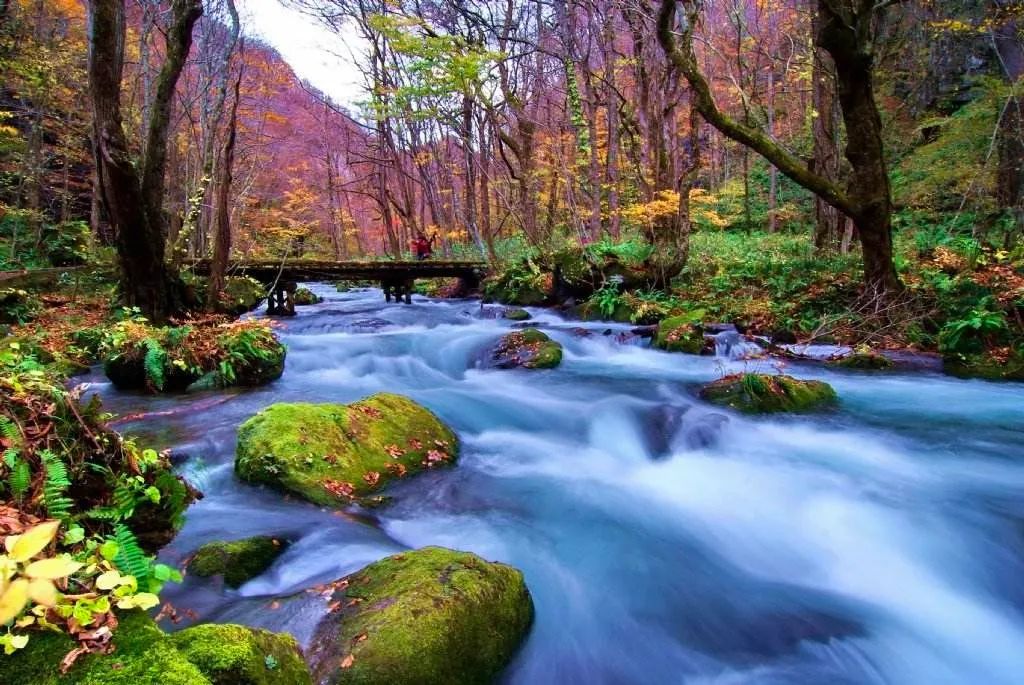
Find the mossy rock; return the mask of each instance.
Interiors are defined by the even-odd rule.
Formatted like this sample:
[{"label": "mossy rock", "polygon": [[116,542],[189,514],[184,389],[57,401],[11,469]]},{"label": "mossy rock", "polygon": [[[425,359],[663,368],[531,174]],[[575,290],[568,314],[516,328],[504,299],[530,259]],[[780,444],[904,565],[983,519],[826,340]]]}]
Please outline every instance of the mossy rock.
[{"label": "mossy rock", "polygon": [[524,309],[516,307],[509,307],[504,310],[503,317],[509,320],[516,321],[523,321],[531,319],[531,314]]},{"label": "mossy rock", "polygon": [[757,414],[812,411],[835,404],[837,395],[831,386],[822,381],[802,380],[784,375],[775,375],[746,373],[727,376],[705,386],[700,394],[703,399],[713,404],[729,407],[744,413]]},{"label": "mossy rock", "polygon": [[229,587],[236,588],[265,571],[287,547],[287,542],[279,539],[267,536],[257,536],[229,542],[214,542],[208,543],[199,548],[189,564],[188,569],[191,574],[201,577],[223,576],[225,582]]},{"label": "mossy rock", "polygon": [[1024,351],[1011,354],[1006,360],[996,359],[987,354],[979,354],[965,355],[961,354],[947,355],[943,361],[943,369],[947,374],[962,378],[975,378],[989,380],[1024,381]]},{"label": "mossy rock", "polygon": [[331,600],[332,611],[318,625],[308,655],[315,682],[350,685],[418,685],[428,683],[455,685],[493,682],[516,653],[533,620],[533,603],[520,571],[507,565],[488,562],[473,554],[435,547],[429,547],[390,556],[343,579]]},{"label": "mossy rock", "polygon": [[113,638],[114,650],[111,654],[88,654],[81,656],[67,674],[60,674],[59,667],[62,659],[75,645],[66,635],[48,632],[33,633],[26,647],[13,655],[0,657],[0,680],[6,685],[203,685],[212,683],[198,667],[178,651],[159,627],[143,611],[122,614]]},{"label": "mossy rock", "polygon": [[267,288],[260,282],[250,277],[242,276],[226,277],[219,308],[222,312],[237,316],[253,310],[266,298]]},{"label": "mossy rock", "polygon": [[49,632],[33,633],[26,647],[13,655],[0,657],[0,674],[4,685],[229,685],[305,685],[310,683],[310,676],[293,637],[285,634],[277,634],[236,625],[206,625],[190,628],[173,635],[165,634],[146,613],[135,611],[121,614],[113,638],[114,651],[109,654],[87,654],[78,658],[67,674],[60,674],[60,662],[75,645],[66,635]]},{"label": "mossy rock", "polygon": [[562,346],[544,333],[534,328],[528,328],[521,331],[515,331],[502,337],[490,354],[492,363],[499,368],[551,369],[558,366],[562,360]]},{"label": "mossy rock", "polygon": [[21,324],[32,320],[37,316],[41,306],[37,298],[25,290],[18,288],[0,288],[0,323],[9,324]]},{"label": "mossy rock", "polygon": [[883,370],[891,368],[893,364],[892,360],[879,353],[871,351],[865,352],[855,352],[832,362],[828,364],[837,368],[863,370]]},{"label": "mossy rock", "polygon": [[449,464],[457,458],[458,442],[453,432],[431,412],[408,398],[393,394],[381,393],[348,405],[334,404],[281,403],[268,407],[246,421],[239,430],[235,470],[243,480],[270,485],[322,505],[338,505],[356,501],[379,490],[393,480],[436,466]]},{"label": "mossy rock", "polygon": [[310,673],[297,643],[290,635],[228,624],[201,624],[170,635],[169,640],[189,662],[196,666],[212,685],[306,685],[311,683]]},{"label": "mossy rock", "polygon": [[684,315],[666,318],[660,321],[652,344],[654,348],[672,352],[680,352],[692,354],[700,354],[704,346],[704,337],[700,328],[693,323],[693,317],[689,315]]},{"label": "mossy rock", "polygon": [[310,290],[304,287],[299,287],[293,294],[293,303],[297,306],[305,306],[318,304],[324,300]]}]

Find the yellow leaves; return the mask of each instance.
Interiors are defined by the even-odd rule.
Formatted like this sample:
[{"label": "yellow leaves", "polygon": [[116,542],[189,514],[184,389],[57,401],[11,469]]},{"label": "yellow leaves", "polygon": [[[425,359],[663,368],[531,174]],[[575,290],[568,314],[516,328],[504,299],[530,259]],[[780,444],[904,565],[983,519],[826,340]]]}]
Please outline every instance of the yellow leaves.
[{"label": "yellow leaves", "polygon": [[34,579],[41,579],[54,580],[66,577],[83,567],[82,563],[74,561],[66,556],[43,559],[33,562],[25,569],[24,574],[28,577]]},{"label": "yellow leaves", "polygon": [[29,590],[30,582],[25,579],[19,578],[10,583],[2,595],[0,595],[0,625],[4,625],[14,619],[22,610],[28,602],[30,597]]},{"label": "yellow leaves", "polygon": [[122,598],[116,604],[117,608],[125,610],[138,608],[144,610],[151,609],[159,604],[159,597],[153,593],[143,592]]},{"label": "yellow leaves", "polygon": [[28,592],[29,598],[37,604],[47,607],[52,607],[57,604],[58,597],[58,593],[57,589],[51,580],[38,578],[33,580],[29,583]]},{"label": "yellow leaves", "polygon": [[5,546],[12,560],[16,562],[25,562],[38,554],[53,540],[60,525],[59,521],[53,520],[37,525],[20,535],[8,536],[5,541]]}]

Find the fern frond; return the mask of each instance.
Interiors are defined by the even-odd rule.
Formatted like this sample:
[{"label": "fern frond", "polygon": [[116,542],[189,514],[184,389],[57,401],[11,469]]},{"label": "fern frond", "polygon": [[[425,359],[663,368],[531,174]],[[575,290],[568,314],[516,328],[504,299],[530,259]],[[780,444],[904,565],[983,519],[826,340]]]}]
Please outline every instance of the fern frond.
[{"label": "fern frond", "polygon": [[[20,501],[28,490],[31,483],[31,470],[28,463],[22,459],[12,450],[8,450],[4,455],[4,461],[10,469],[10,474],[8,478],[8,487],[15,500]],[[9,462],[8,457],[10,453],[13,453],[13,458]]]},{"label": "fern frond", "polygon": [[156,390],[162,390],[165,382],[165,376],[166,352],[157,340],[150,338],[146,338],[143,342],[145,349],[143,363],[146,376]]},{"label": "fern frond", "polygon": [[60,457],[49,449],[45,449],[38,453],[43,464],[45,478],[43,488],[43,502],[49,516],[53,518],[64,519],[68,518],[74,503],[65,493],[66,489],[71,485],[66,466]]},{"label": "fern frond", "polygon": [[135,536],[129,528],[123,523],[117,523],[114,527],[114,539],[118,546],[118,552],[114,560],[115,564],[121,572],[134,576],[140,587],[144,587],[150,572],[150,561],[141,548]]}]

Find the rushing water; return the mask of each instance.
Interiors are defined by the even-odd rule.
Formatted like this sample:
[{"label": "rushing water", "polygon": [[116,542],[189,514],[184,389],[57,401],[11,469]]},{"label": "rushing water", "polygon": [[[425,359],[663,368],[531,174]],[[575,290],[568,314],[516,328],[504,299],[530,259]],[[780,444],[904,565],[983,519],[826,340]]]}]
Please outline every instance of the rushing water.
[{"label": "rushing water", "polygon": [[[834,372],[812,365],[788,368],[790,374],[829,380],[842,398],[840,410],[817,416],[751,419],[725,413],[696,401],[696,387],[730,369],[769,367],[767,362],[738,362],[653,351],[618,338],[624,327],[587,323],[588,336],[551,313],[534,310],[535,319],[566,347],[564,362],[553,372],[479,369],[480,352],[514,324],[486,316],[478,301],[438,302],[416,297],[413,305],[386,305],[376,289],[344,293],[314,286],[327,300],[284,323],[280,332],[289,349],[285,376],[269,387],[249,391],[158,399],[118,393],[93,378],[109,409],[150,415],[121,427],[172,450],[184,472],[206,495],[190,509],[186,527],[161,557],[177,564],[205,541],[261,534],[283,535],[295,541],[269,571],[233,592],[192,577],[166,591],[175,605],[205,620],[242,622],[290,632],[307,642],[323,608],[317,595],[300,592],[404,548],[443,544],[522,568],[536,604],[536,625],[505,678],[511,683],[1020,683],[1024,668],[1024,385],[957,380],[929,374]],[[409,479],[392,490],[394,505],[356,516],[325,510],[241,483],[232,474],[235,429],[246,417],[276,401],[348,402],[381,390],[407,394],[433,410],[457,430],[464,446],[458,466]]]}]

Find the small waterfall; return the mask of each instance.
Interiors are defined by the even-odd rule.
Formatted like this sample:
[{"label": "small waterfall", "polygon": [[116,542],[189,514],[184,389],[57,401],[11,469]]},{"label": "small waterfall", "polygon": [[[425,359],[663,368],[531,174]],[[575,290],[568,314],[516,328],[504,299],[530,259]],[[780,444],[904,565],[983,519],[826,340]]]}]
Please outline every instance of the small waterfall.
[{"label": "small waterfall", "polygon": [[763,352],[762,348],[757,344],[747,340],[733,327],[721,331],[713,335],[716,357],[730,360],[730,361],[747,359],[758,356]]}]

